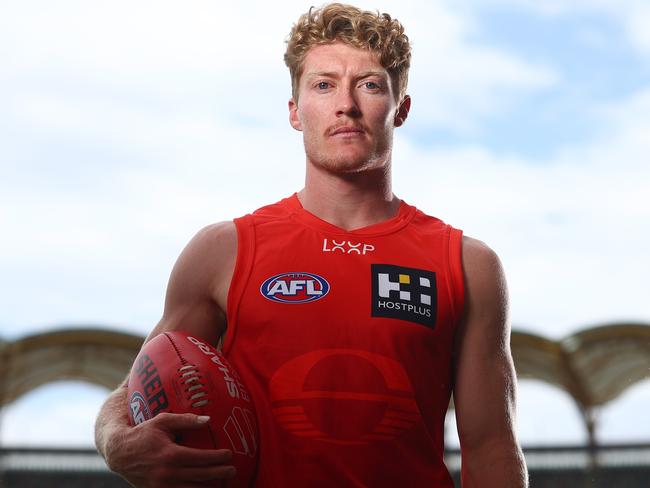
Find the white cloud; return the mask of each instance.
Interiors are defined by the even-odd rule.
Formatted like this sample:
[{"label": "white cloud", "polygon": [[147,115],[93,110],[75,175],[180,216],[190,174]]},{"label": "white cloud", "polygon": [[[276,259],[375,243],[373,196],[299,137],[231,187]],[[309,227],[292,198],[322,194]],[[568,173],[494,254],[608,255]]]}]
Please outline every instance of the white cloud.
[{"label": "white cloud", "polygon": [[650,24],[650,6],[645,2],[632,12],[628,12],[625,18],[628,35],[635,46],[643,53],[650,56],[650,32],[648,28]]},{"label": "white cloud", "polygon": [[[57,70],[63,69],[80,72],[92,77],[92,70],[118,77],[117,82],[124,81],[135,84],[143,73],[171,74],[182,75],[184,71],[214,72],[232,65],[245,64],[247,55],[255,54],[255,62],[262,62],[262,68],[272,61],[273,46],[281,45],[283,36],[275,36],[276,42],[260,43],[257,35],[242,35],[242,31],[255,33],[260,27],[264,32],[276,32],[275,16],[281,16],[285,9],[264,8],[264,14],[275,14],[271,18],[249,14],[262,2],[249,2],[246,8],[235,8],[204,0],[193,1],[191,6],[179,1],[144,1],[132,3],[121,0],[107,4],[69,0],[55,3],[32,0],[20,3],[4,3],[2,11],[2,32],[5,39],[14,41],[12,49],[3,53],[18,66],[33,69],[47,68]],[[120,81],[119,76],[127,78]]]}]

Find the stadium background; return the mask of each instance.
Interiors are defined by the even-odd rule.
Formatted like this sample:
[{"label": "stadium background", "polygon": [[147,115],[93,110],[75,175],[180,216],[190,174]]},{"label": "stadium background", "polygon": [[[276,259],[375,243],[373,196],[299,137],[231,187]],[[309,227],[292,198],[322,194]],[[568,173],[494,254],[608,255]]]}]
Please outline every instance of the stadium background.
[{"label": "stadium background", "polygon": [[[252,2],[224,6],[211,1],[55,2],[27,0],[0,4],[0,336],[2,343],[1,469],[6,473],[58,473],[49,467],[84,466],[84,451],[53,454],[48,449],[91,447],[93,417],[107,389],[84,382],[55,382],[9,394],[9,385],[30,374],[33,387],[55,370],[43,355],[39,371],[17,364],[16,344],[64,330],[100,329],[142,337],[159,318],[168,273],[182,246],[203,224],[236,216],[293,192],[302,185],[301,137],[287,126],[288,75],[281,61],[284,38],[291,22],[309,6],[301,2]],[[395,190],[400,197],[486,241],[502,258],[511,286],[513,323],[530,358],[515,353],[520,373],[536,366],[542,371],[520,381],[518,430],[530,462],[536,458],[546,473],[568,471],[597,487],[588,432],[584,406],[594,404],[586,417],[596,425],[595,438],[615,474],[635,475],[646,460],[650,437],[647,339],[635,342],[622,331],[646,326],[650,318],[648,291],[650,232],[650,166],[646,163],[650,147],[650,11],[642,0],[562,1],[502,0],[358,2],[359,6],[389,11],[404,22],[415,47],[410,83],[413,108],[406,126],[395,133]],[[592,337],[610,326],[622,333],[597,349],[582,348]],[[70,362],[55,379],[82,378]],[[454,426],[451,418],[447,430],[453,467]],[[68,348],[66,354],[85,363],[84,356]]]}]

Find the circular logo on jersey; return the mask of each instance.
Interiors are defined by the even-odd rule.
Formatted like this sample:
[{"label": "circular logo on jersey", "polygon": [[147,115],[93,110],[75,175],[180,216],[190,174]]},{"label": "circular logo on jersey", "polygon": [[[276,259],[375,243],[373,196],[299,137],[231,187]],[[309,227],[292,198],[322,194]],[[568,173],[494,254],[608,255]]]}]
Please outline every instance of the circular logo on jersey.
[{"label": "circular logo on jersey", "polygon": [[420,421],[421,417],[408,376],[402,364],[388,357],[360,350],[328,349],[310,352],[288,361],[272,377],[270,383],[270,393],[274,417],[281,426],[293,435],[342,445],[357,445],[394,439]]},{"label": "circular logo on jersey", "polygon": [[265,280],[260,288],[261,294],[266,298],[273,301],[285,303],[304,303],[318,300],[326,296],[330,289],[330,286],[326,279],[316,274],[303,272],[289,272],[276,275]]},{"label": "circular logo on jersey", "polygon": [[132,393],[129,402],[130,412],[134,425],[137,425],[151,418],[151,414],[148,406],[146,401],[141,393],[137,391]]}]

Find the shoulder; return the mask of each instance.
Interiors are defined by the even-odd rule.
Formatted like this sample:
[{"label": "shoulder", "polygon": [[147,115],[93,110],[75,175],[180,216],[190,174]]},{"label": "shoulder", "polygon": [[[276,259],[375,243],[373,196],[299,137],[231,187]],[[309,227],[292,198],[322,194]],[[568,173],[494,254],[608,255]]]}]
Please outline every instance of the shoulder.
[{"label": "shoulder", "polygon": [[215,289],[221,289],[227,284],[233,269],[237,254],[237,231],[233,221],[225,221],[206,226],[197,232],[181,252],[172,272],[172,282],[180,285],[182,290],[198,292],[199,287],[212,296]]},{"label": "shoulder", "polygon": [[190,244],[201,247],[204,246],[210,246],[215,244],[226,245],[236,244],[237,238],[237,231],[234,221],[224,221],[205,226],[197,232],[190,242]]},{"label": "shoulder", "polygon": [[185,247],[178,258],[172,270],[167,289],[163,318],[148,337],[152,337],[165,330],[181,330],[196,334],[214,344],[225,328],[226,320],[225,316],[228,289],[237,254],[237,234],[234,222],[223,222],[207,226],[197,232]]},{"label": "shoulder", "polygon": [[465,283],[465,318],[470,318],[488,313],[492,315],[503,316],[508,306],[508,296],[505,275],[501,261],[497,253],[482,241],[464,235],[462,244],[463,272]]},{"label": "shoulder", "polygon": [[482,241],[465,235],[463,235],[462,244],[462,249],[463,261],[469,265],[476,266],[495,266],[500,264],[499,258],[495,251]]},{"label": "shoulder", "polygon": [[468,236],[463,236],[462,245],[462,253],[463,269],[465,280],[471,282],[481,281],[490,278],[499,280],[503,279],[503,267],[500,259],[495,251],[482,241]]},{"label": "shoulder", "polygon": [[180,258],[186,260],[195,261],[199,261],[204,265],[230,259],[236,257],[237,243],[237,232],[236,227],[233,221],[222,222],[211,224],[203,228],[196,233],[182,251]]}]

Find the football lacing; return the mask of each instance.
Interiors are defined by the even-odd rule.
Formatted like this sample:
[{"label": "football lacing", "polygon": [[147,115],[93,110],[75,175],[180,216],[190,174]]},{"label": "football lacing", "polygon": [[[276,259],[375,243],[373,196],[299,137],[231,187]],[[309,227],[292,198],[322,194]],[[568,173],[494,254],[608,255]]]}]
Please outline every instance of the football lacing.
[{"label": "football lacing", "polygon": [[180,377],[185,385],[191,385],[186,387],[185,392],[188,396],[187,397],[188,401],[192,402],[191,406],[195,408],[201,407],[207,405],[209,401],[206,397],[207,393],[205,390],[205,386],[201,381],[200,373],[199,372],[195,365],[189,364],[179,368]]}]

